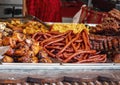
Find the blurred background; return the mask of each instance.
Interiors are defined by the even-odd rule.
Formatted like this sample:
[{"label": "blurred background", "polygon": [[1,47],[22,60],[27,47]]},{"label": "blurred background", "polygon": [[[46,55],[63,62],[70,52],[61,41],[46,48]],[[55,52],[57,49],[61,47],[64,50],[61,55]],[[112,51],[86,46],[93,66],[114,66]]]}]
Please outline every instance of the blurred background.
[{"label": "blurred background", "polygon": [[[61,14],[62,12],[63,22],[72,22],[72,19],[74,15],[78,12],[83,4],[85,4],[89,6],[89,7],[93,7],[95,10],[102,11],[106,11],[104,12],[111,10],[113,8],[119,9],[120,11],[120,0],[61,0],[62,3],[61,6],[62,4],[61,9],[62,10]],[[4,18],[15,17],[22,17],[22,0],[0,0],[0,18]]]}]

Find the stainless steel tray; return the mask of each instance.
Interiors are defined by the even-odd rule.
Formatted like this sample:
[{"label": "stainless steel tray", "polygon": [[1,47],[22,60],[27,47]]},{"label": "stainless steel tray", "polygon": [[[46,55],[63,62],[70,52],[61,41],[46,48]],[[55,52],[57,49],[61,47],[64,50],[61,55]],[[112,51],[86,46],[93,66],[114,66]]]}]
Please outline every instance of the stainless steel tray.
[{"label": "stainless steel tray", "polygon": [[[47,69],[45,70],[49,69],[47,70],[51,69],[55,70],[54,69],[56,70],[57,68],[59,70],[64,69],[62,70],[67,69],[75,69],[82,70],[86,69],[89,70],[87,69],[91,70],[89,69],[98,70],[105,70],[103,69],[107,70],[111,69],[120,70],[120,64],[112,63],[83,63],[79,64],[65,63],[60,64],[62,63],[51,63],[53,64],[49,63],[34,63],[36,64],[32,63],[2,63],[0,66],[0,70],[16,70],[14,69],[18,70],[16,69],[23,70],[31,70],[32,69],[36,70],[45,69],[43,70]],[[90,25],[94,26],[94,24],[88,24],[88,25],[92,26]],[[54,23],[50,23],[48,24],[52,24]]]},{"label": "stainless steel tray", "polygon": [[53,69],[57,70],[56,69],[60,70],[63,69],[64,70],[65,69],[69,69],[67,70],[71,69],[86,70],[120,70],[120,64],[118,63],[119,64],[115,63],[89,63],[81,64],[77,64],[63,63],[64,64],[56,63],[36,63],[38,64],[32,63],[4,63],[0,65],[0,69],[3,70],[11,69],[12,70],[18,69],[21,70],[30,70],[31,69],[38,70],[36,69],[40,70],[38,69],[51,70],[49,69],[55,70]]}]

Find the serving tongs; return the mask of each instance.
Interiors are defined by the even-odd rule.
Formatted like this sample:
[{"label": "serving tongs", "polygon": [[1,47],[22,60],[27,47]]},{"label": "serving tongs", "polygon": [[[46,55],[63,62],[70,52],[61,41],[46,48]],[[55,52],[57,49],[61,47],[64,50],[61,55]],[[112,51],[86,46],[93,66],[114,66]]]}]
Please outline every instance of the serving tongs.
[{"label": "serving tongs", "polygon": [[49,30],[50,28],[50,26],[46,23],[41,20],[35,16],[32,15],[28,15],[25,17],[31,20],[34,20],[39,22],[43,25]]}]

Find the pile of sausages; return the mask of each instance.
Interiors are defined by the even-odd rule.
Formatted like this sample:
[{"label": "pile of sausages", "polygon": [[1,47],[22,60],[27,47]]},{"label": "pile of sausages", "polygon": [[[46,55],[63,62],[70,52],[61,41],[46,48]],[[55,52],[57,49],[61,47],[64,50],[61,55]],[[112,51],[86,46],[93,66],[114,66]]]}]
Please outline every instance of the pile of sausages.
[{"label": "pile of sausages", "polygon": [[93,63],[93,62],[97,63],[100,62],[98,63],[106,62],[107,58],[105,54],[100,54],[95,51],[97,50],[92,50],[91,47],[88,34],[87,30],[84,29],[82,32],[75,34],[74,35],[73,31],[68,31],[64,33],[56,32],[57,31],[52,31],[44,33],[39,32],[39,33],[34,34],[32,38],[36,41],[39,41],[40,44],[43,49],[49,56],[58,60],[64,63]]}]

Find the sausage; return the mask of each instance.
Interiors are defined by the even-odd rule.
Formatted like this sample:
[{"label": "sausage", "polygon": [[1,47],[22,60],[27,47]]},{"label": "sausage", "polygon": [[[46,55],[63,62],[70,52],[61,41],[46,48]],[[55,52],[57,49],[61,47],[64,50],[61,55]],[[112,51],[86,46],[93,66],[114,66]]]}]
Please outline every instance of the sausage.
[{"label": "sausage", "polygon": [[95,50],[85,51],[79,50],[79,51],[70,56],[62,62],[66,63],[71,59],[76,56],[82,53],[95,53],[96,51]]},{"label": "sausage", "polygon": [[51,44],[54,46],[64,46],[66,44],[59,42]]},{"label": "sausage", "polygon": [[53,39],[43,46],[45,46],[45,47],[53,43],[59,42],[64,40],[64,38],[60,38],[58,39]]},{"label": "sausage", "polygon": [[60,49],[58,50],[62,49],[58,46],[46,46],[46,48],[54,50],[52,49]]},{"label": "sausage", "polygon": [[65,46],[62,50],[59,51],[57,55],[58,55],[64,51],[69,45],[79,38],[79,33],[78,33],[75,38],[74,38],[67,44]]},{"label": "sausage", "polygon": [[82,32],[82,36],[85,47],[85,50],[89,50],[91,48],[87,45],[89,45],[89,42],[85,33],[86,32]]},{"label": "sausage", "polygon": [[56,56],[44,47],[43,49],[51,56],[54,57]]},{"label": "sausage", "polygon": [[68,33],[70,32],[64,32],[66,33],[62,33],[58,35],[50,37],[51,38],[45,39],[45,40],[41,42],[41,45],[42,47],[44,43],[51,41],[51,39],[61,37],[67,34]]},{"label": "sausage", "polygon": [[96,57],[92,58],[90,58],[83,60],[77,62],[79,63],[84,63],[93,62],[97,62],[95,63],[100,62],[106,62],[106,56],[104,55],[99,55],[99,56],[95,58]]}]

